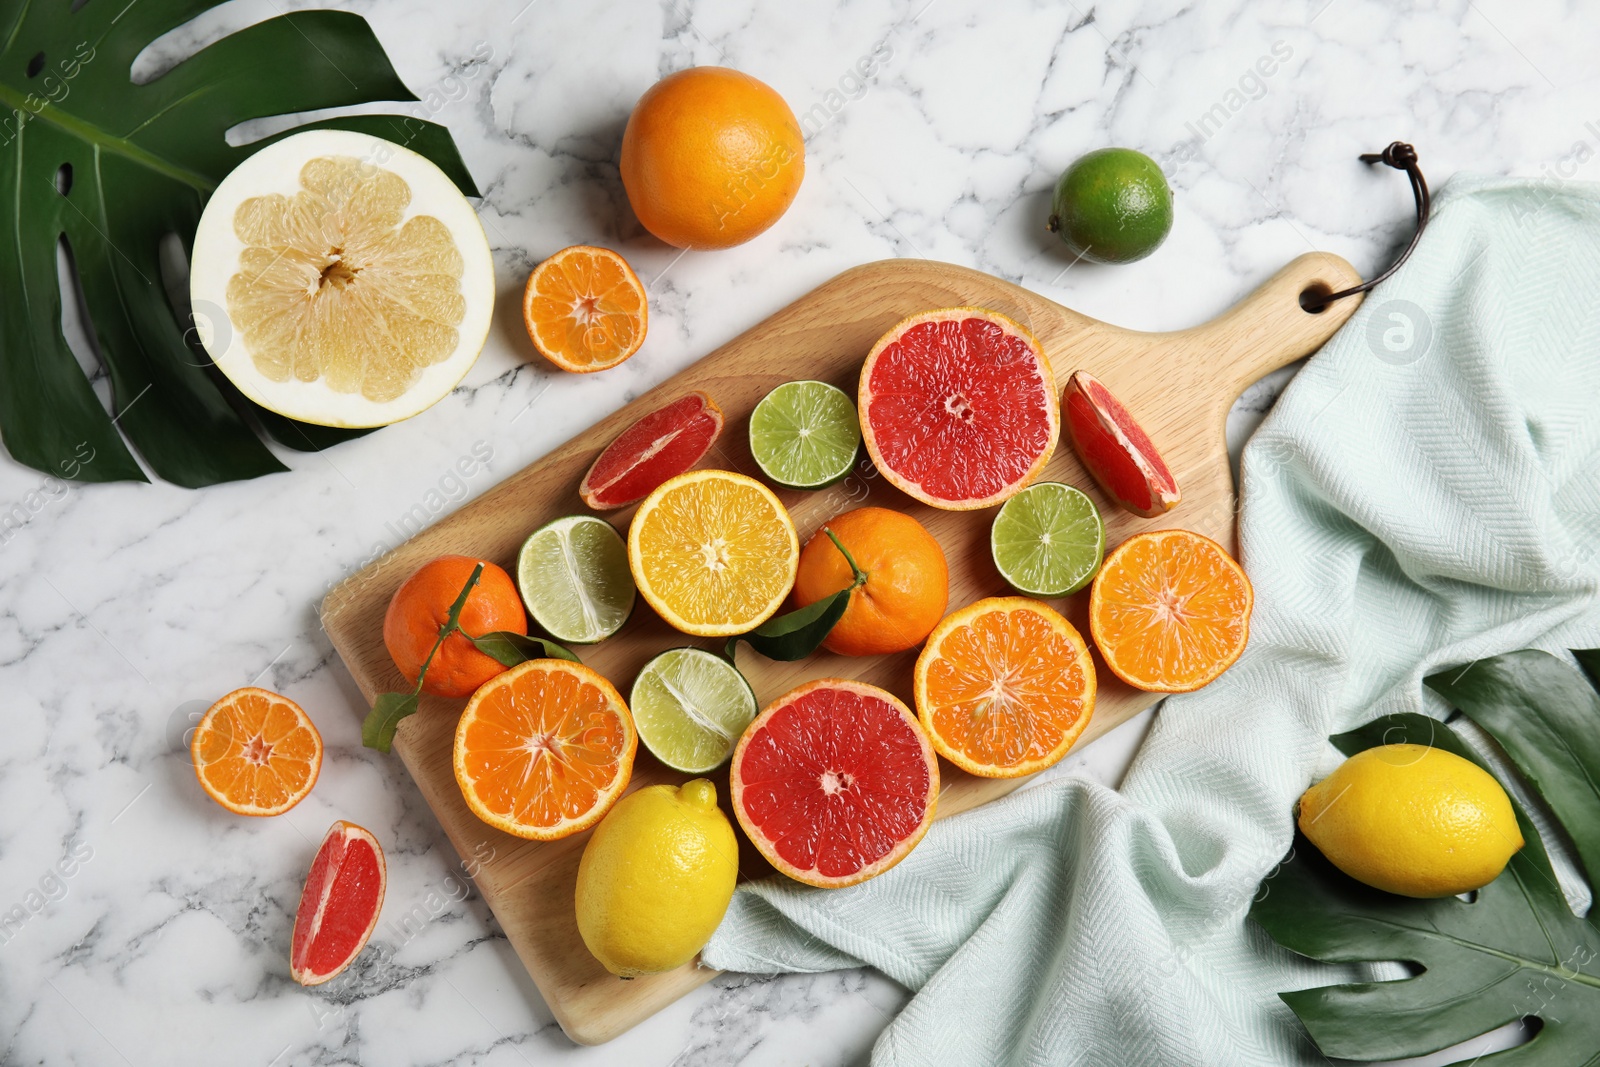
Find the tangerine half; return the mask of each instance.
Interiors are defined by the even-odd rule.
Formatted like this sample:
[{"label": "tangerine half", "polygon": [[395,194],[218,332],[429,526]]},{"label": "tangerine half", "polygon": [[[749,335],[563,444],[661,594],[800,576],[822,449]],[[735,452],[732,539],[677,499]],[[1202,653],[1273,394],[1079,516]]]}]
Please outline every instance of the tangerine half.
[{"label": "tangerine half", "polygon": [[272,816],[288,811],[310,793],[319,775],[324,745],[315,724],[296,702],[264,689],[247,686],[229,693],[212,705],[201,719],[191,738],[190,755],[201,788],[216,802],[237,815]]}]

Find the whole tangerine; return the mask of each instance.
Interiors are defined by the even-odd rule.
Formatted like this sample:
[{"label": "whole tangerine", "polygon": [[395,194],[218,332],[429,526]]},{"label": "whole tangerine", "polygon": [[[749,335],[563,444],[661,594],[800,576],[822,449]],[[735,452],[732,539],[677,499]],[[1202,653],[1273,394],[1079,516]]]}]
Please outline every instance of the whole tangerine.
[{"label": "whole tangerine", "polygon": [[938,542],[922,524],[906,514],[881,507],[863,507],[834,517],[810,539],[802,551],[794,591],[795,603],[803,607],[850,586],[855,578],[849,563],[828,535],[830,530],[867,576],[866,582],[852,592],[847,609],[822,644],[837,655],[860,656],[899,652],[918,646],[942,619],[948,600],[948,563]]},{"label": "whole tangerine", "polygon": [[773,225],[793,201],[804,175],[804,138],[792,111],[778,92],[750,75],[722,67],[695,67],[664,77],[642,96],[631,115],[623,136],[620,167],[624,187],[636,215],[650,232],[668,244],[687,249],[722,249],[750,240]]},{"label": "whole tangerine", "polygon": [[[484,571],[464,604],[458,620],[464,632],[477,636],[496,631],[527,632],[526,619],[517,586],[506,571],[493,563],[463,556],[443,556],[423,565],[400,585],[390,601],[384,618],[383,635],[388,652],[402,675],[414,685],[452,607],[476,566],[482,563]],[[482,684],[508,668],[476,648],[462,633],[452,633],[440,646],[427,672],[422,691],[430,695],[457,698],[471,696]]]}]

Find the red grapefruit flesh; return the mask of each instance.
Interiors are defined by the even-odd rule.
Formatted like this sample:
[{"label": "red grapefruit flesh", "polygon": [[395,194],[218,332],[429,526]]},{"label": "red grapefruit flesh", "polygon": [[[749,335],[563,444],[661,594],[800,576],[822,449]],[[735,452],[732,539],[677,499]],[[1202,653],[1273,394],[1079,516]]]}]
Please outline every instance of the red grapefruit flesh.
[{"label": "red grapefruit flesh", "polygon": [[636,503],[671,478],[690,470],[710,449],[722,431],[723,415],[716,403],[704,393],[694,392],[642,417],[600,453],[581,482],[578,492],[587,505],[596,510],[609,510]]},{"label": "red grapefruit flesh", "polygon": [[359,826],[342,820],[334,822],[319,848],[306,881],[297,910],[291,945],[291,977],[304,986],[320,985],[338,975],[359,955],[376,925],[386,889],[386,866],[381,848],[370,832]]},{"label": "red grapefruit flesh", "polygon": [[1123,405],[1095,377],[1081,370],[1072,374],[1062,399],[1063,418],[1069,438],[1083,464],[1105,492],[1122,507],[1142,517],[1157,517],[1179,504],[1181,497],[1178,485],[1150,439]]},{"label": "red grapefruit flesh", "polygon": [[978,308],[954,308],[921,313],[901,321],[875,344],[863,365],[858,396],[864,442],[876,466],[893,485],[926,504],[949,510],[972,510],[1000,503],[1034,480],[1052,454],[1060,427],[1053,375],[1042,349],[1027,330],[1002,314]]},{"label": "red grapefruit flesh", "polygon": [[734,752],[730,777],[731,806],[749,839],[777,870],[799,881],[819,887],[841,887],[865,881],[898,863],[921,839],[933,819],[939,788],[939,770],[932,747],[910,710],[893,695],[875,686],[842,679],[821,679],[797,687],[770,704],[747,728]]}]

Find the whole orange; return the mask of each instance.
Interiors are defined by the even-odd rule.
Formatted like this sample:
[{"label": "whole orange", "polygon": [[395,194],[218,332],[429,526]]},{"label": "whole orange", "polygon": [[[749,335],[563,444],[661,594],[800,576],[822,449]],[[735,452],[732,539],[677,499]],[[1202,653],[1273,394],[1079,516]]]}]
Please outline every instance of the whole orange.
[{"label": "whole orange", "polygon": [[948,599],[948,567],[940,543],[916,520],[902,513],[879,507],[863,507],[835,517],[813,536],[802,550],[794,590],[795,601],[802,607],[849,587],[854,579],[848,562],[826,533],[831,530],[867,577],[866,583],[852,592],[847,610],[822,644],[829,650],[842,655],[859,656],[903,651],[919,645],[943,617]]},{"label": "whole orange", "polygon": [[[462,629],[476,637],[493,631],[527,632],[526,619],[517,587],[505,570],[492,563],[462,556],[444,556],[423,565],[399,586],[387,607],[383,629],[384,642],[396,667],[414,685],[455,601],[477,565],[483,563],[482,574],[463,607],[458,621]],[[479,650],[460,633],[452,633],[441,645],[427,671],[423,692],[431,695],[457,698],[471,696],[479,686],[508,668]]]},{"label": "whole orange", "polygon": [[791,109],[777,92],[759,80],[725,67],[696,67],[668,75],[647,91],[637,104],[624,131],[620,163],[621,176],[632,207],[644,226],[659,239],[683,249],[717,249],[744,243],[769,228],[793,202],[804,174],[804,139]]}]

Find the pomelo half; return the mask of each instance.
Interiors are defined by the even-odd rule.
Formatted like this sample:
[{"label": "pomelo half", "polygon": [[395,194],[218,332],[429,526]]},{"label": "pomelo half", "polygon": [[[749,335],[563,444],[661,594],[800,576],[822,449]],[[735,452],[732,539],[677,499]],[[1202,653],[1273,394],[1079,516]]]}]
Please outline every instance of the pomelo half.
[{"label": "pomelo half", "polygon": [[864,442],[875,465],[891,483],[919,501],[948,510],[973,510],[1000,503],[1035,479],[1053,453],[1059,430],[1059,411],[1052,372],[1041,346],[1024,327],[996,311],[964,307],[930,311],[906,318],[878,340],[863,365],[858,400]]},{"label": "pomelo half", "polygon": [[287,137],[260,150],[237,166],[211,195],[198,225],[191,260],[191,298],[200,339],[219,369],[251,400],[279,414],[304,422],[340,427],[376,427],[415,415],[448,394],[474,364],[487,336],[495,294],[493,261],[483,227],[466,199],[444,172],[425,157],[391,142],[353,131],[313,130]]},{"label": "pomelo half", "polygon": [[933,748],[910,710],[892,694],[873,685],[842,679],[821,679],[799,686],[775,700],[748,726],[733,754],[730,778],[731,800],[737,819],[754,845],[777,870],[801,882],[827,888],[856,884],[884,872],[909,854],[932,824],[939,790],[939,771]]}]

